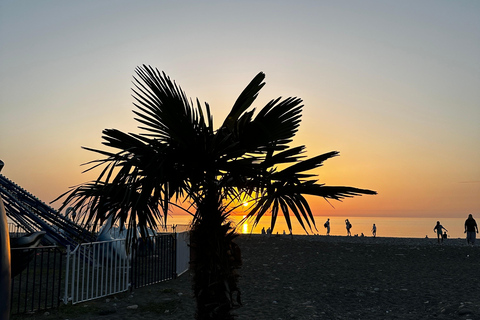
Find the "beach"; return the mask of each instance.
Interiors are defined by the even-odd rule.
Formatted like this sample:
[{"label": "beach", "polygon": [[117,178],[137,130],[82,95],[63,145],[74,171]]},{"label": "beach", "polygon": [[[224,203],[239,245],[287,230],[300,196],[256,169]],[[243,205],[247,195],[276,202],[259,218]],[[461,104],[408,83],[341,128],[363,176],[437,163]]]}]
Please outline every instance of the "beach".
[{"label": "beach", "polygon": [[[480,319],[480,242],[475,247],[467,246],[464,239],[448,239],[442,244],[437,244],[437,239],[327,236],[240,235],[236,240],[242,251],[243,266],[239,271],[243,306],[233,311],[239,320],[258,319]],[[195,304],[191,288],[191,275],[187,272],[176,279],[112,296],[72,306],[62,306],[58,309],[43,311],[30,315],[15,316],[11,319],[67,319],[72,320],[107,319],[111,320],[130,319],[193,319]]]}]

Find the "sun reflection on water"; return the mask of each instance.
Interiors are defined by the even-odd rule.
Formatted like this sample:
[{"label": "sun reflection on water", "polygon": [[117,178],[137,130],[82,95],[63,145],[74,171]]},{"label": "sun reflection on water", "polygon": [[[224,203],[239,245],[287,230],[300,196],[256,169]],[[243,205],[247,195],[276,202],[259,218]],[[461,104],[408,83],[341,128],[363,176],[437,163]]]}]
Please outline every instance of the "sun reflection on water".
[{"label": "sun reflection on water", "polygon": [[242,232],[243,234],[247,234],[249,230],[248,229],[248,224],[246,223],[245,222],[242,226]]}]

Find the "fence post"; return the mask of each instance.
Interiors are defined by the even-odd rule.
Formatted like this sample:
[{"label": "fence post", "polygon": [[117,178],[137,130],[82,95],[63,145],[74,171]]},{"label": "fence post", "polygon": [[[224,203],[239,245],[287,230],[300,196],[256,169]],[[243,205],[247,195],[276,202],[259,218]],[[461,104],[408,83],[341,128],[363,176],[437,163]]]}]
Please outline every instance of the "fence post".
[{"label": "fence post", "polygon": [[175,279],[178,277],[177,270],[177,256],[178,252],[177,247],[177,232],[175,231],[173,239],[173,246],[172,244],[173,253],[172,262],[173,266],[172,271],[173,275],[173,279]]},{"label": "fence post", "polygon": [[69,281],[70,267],[69,268],[70,262],[70,245],[67,245],[66,258],[66,264],[65,283],[65,290],[63,300],[64,304],[67,305],[68,303],[68,285]]},{"label": "fence post", "polygon": [[135,280],[134,273],[135,271],[133,270],[137,267],[136,264],[136,249],[135,251],[136,244],[134,240],[132,239],[130,243],[130,245],[131,263],[130,268],[128,274],[129,272],[129,278],[130,291],[132,292],[134,288],[136,279]]}]

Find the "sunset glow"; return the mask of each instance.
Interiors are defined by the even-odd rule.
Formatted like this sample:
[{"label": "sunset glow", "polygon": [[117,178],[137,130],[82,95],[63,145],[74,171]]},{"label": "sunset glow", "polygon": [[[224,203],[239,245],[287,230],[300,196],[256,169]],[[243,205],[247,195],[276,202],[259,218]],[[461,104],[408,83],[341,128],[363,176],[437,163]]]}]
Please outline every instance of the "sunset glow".
[{"label": "sunset glow", "polygon": [[[6,162],[2,174],[47,203],[74,186],[97,178],[101,171],[81,172],[89,167],[80,165],[100,156],[81,148],[86,147],[107,150],[102,144],[102,129],[115,128],[126,132],[143,133],[133,113],[132,78],[136,65],[148,64],[166,72],[193,101],[209,102],[215,127],[219,126],[243,89],[260,70],[266,73],[266,84],[253,105],[259,109],[277,97],[299,97],[303,99],[303,118],[292,146],[305,145],[309,157],[336,150],[341,154],[312,171],[319,183],[376,190],[379,194],[337,201],[314,197],[307,197],[314,215],[334,217],[466,217],[468,213],[480,215],[480,31],[480,1],[342,1],[258,2],[253,10],[250,2],[124,2],[113,11],[110,2],[9,1],[2,3],[0,15],[0,131],[0,159]],[[240,216],[247,212],[254,202],[240,200],[233,215]]]}]

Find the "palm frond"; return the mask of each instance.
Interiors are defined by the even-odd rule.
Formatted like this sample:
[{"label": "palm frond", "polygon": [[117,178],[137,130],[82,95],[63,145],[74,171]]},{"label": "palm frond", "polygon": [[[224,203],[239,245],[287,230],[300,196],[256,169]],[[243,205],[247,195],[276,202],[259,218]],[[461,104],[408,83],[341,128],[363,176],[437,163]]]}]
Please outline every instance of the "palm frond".
[{"label": "palm frond", "polygon": [[254,118],[253,111],[245,112],[238,120],[235,125],[235,136],[239,142],[239,146],[250,152],[263,152],[271,150],[282,150],[287,148],[287,145],[292,139],[296,133],[301,119],[302,101],[296,98],[289,98],[282,101],[279,98],[270,102],[264,107],[259,112]]},{"label": "palm frond", "polygon": [[172,143],[190,145],[196,142],[191,139],[199,133],[198,129],[205,131],[207,127],[212,125],[212,118],[207,104],[207,119],[204,115],[198,99],[196,108],[192,106],[182,89],[175,84],[165,73],[161,73],[156,69],[145,65],[142,67],[137,67],[136,72],[139,79],[135,78],[134,98],[137,102],[133,104],[139,109],[134,111],[136,118],[143,126],[139,127],[151,133],[149,135],[157,139]]},{"label": "palm frond", "polygon": [[299,146],[297,147],[292,147],[277,153],[269,152],[264,160],[263,165],[268,168],[282,164],[289,163],[295,163],[305,156],[301,155],[305,152],[305,146]]},{"label": "palm frond", "polygon": [[230,131],[233,131],[234,125],[242,114],[244,112],[250,107],[257,97],[259,92],[265,84],[264,82],[265,76],[264,72],[259,72],[254,78],[247,86],[242,92],[237,99],[232,108],[221,127],[226,128]]},{"label": "palm frond", "polygon": [[320,155],[304,160],[295,162],[294,164],[277,172],[272,175],[271,180],[281,180],[304,179],[308,177],[316,176],[313,174],[306,174],[302,172],[309,171],[322,166],[324,161],[333,157],[338,156],[339,153],[336,150],[331,152]]}]

